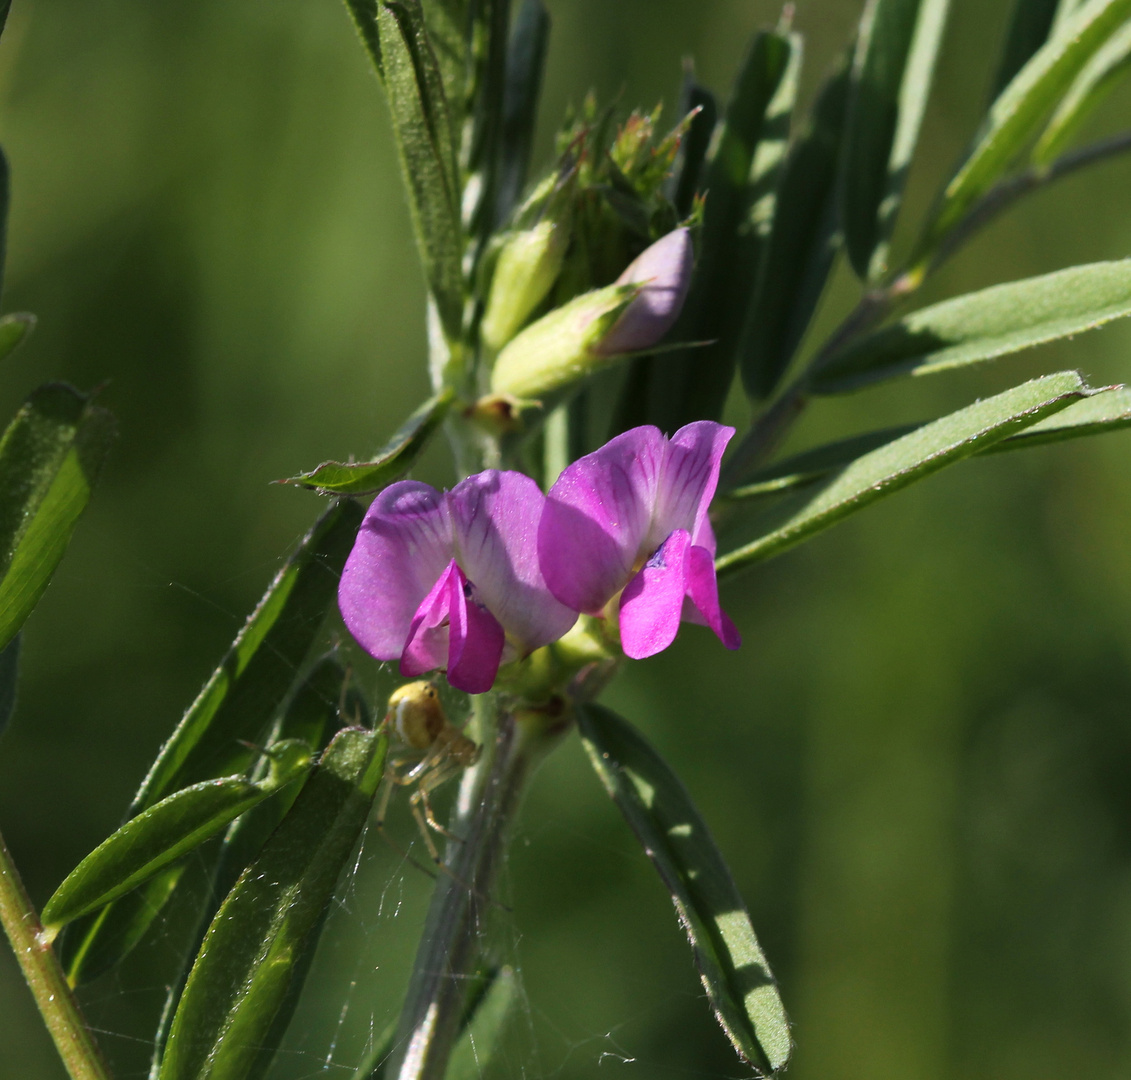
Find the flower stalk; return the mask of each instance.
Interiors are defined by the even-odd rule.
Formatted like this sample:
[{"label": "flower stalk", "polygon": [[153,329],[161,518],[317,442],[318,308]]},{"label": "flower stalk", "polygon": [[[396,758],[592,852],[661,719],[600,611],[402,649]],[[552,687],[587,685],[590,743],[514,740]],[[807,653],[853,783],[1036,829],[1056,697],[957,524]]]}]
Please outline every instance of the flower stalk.
[{"label": "flower stalk", "polygon": [[524,715],[523,720],[501,707],[495,693],[475,697],[471,733],[484,749],[479,762],[465,773],[450,830],[461,839],[449,842],[444,872],[437,879],[398,1028],[395,1051],[385,1075],[403,1080],[442,1080],[458,1033],[466,990],[482,959],[486,924],[496,903],[491,897],[510,828],[526,781],[534,764],[568,726],[567,720]]},{"label": "flower stalk", "polygon": [[0,920],[40,1012],[72,1080],[111,1080],[111,1074],[91,1031],[84,1018],[52,947],[43,940],[40,919],[28,895],[4,841],[0,835]]}]

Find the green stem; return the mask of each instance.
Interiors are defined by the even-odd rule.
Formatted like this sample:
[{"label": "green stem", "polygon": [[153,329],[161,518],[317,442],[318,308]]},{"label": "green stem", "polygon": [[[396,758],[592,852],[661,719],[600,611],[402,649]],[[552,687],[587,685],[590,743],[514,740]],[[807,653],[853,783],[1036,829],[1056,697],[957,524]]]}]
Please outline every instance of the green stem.
[{"label": "green stem", "polygon": [[484,928],[495,902],[490,899],[510,825],[518,805],[524,782],[538,753],[546,743],[545,734],[498,710],[492,693],[475,699],[475,735],[483,748],[480,762],[466,773],[451,828],[461,840],[449,843],[446,872],[437,879],[397,1032],[396,1051],[384,1075],[402,1080],[442,1080],[459,1028],[466,990],[483,954]]},{"label": "green stem", "polygon": [[111,1080],[111,1074],[87,1025],[52,947],[41,941],[42,926],[1,835],[0,838],[0,919],[40,1012],[72,1080]]}]

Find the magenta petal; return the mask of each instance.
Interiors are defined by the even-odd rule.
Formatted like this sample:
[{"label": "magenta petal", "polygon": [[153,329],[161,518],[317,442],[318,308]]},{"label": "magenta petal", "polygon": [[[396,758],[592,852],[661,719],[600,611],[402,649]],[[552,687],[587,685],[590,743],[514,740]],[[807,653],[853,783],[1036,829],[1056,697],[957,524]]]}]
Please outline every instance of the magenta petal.
[{"label": "magenta petal", "polygon": [[483,693],[491,689],[498,671],[505,641],[504,629],[489,610],[477,600],[474,589],[461,576],[458,581],[453,581],[450,603],[451,620],[447,678],[452,686],[471,694]]},{"label": "magenta petal", "polygon": [[706,625],[715,632],[727,649],[735,650],[741,645],[741,637],[733,622],[720,607],[713,554],[702,546],[691,546],[687,554],[686,567],[687,596],[702,617]]},{"label": "magenta petal", "polygon": [[392,660],[401,656],[415,614],[450,560],[452,551],[447,507],[442,494],[424,483],[405,481],[392,485],[376,497],[366,514],[353,549],[346,562],[339,587],[339,604],[346,626],[364,648],[379,660]]},{"label": "magenta petal", "polygon": [[734,429],[711,421],[698,421],[680,428],[667,444],[658,490],[654,515],[647,542],[648,548],[657,545],[674,529],[687,529],[692,535],[693,541],[701,546],[713,545],[714,540],[707,517],[710,503],[717,487],[721,461],[727,444],[734,433]]},{"label": "magenta petal", "polygon": [[630,577],[649,530],[664,455],[665,439],[657,427],[637,427],[614,438],[605,446],[568,466],[548,493],[538,532],[538,551],[543,575],[552,594],[573,610],[597,614]]},{"label": "magenta petal", "polygon": [[400,661],[400,673],[407,677],[413,677],[448,665],[449,651],[451,603],[454,588],[457,595],[462,591],[462,580],[458,566],[453,559],[420,605],[411,622]]},{"label": "magenta petal", "polygon": [[479,599],[512,638],[522,655],[560,638],[575,622],[577,613],[556,599],[548,590],[538,558],[538,526],[545,498],[535,481],[521,473],[490,470],[470,477],[458,484],[447,496],[456,554],[461,567]]},{"label": "magenta petal", "polygon": [[620,607],[620,631],[622,647],[626,655],[635,660],[659,653],[673,642],[678,632],[686,589],[686,555],[691,542],[687,530],[675,530],[623,590]]}]

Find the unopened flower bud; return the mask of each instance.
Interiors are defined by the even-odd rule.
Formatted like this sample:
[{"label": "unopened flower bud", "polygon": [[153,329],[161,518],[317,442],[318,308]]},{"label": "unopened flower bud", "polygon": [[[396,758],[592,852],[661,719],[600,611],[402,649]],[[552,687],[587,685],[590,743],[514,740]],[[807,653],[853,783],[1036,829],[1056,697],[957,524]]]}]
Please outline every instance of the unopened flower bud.
[{"label": "unopened flower bud", "polygon": [[692,267],[692,251],[688,229],[675,229],[645,250],[612,285],[585,293],[528,326],[499,353],[492,375],[491,392],[519,399],[537,399],[589,375],[617,356],[647,349],[659,342],[678,316],[688,290]]},{"label": "unopened flower bud", "polygon": [[504,244],[498,256],[485,313],[481,325],[481,340],[490,351],[496,352],[515,336],[531,314],[548,294],[559,274],[569,242],[569,229],[559,221],[547,218],[529,229],[513,234]]},{"label": "unopened flower bud", "polygon": [[616,281],[617,285],[642,284],[643,288],[598,347],[598,352],[605,357],[649,348],[658,342],[671,327],[680,313],[690,285],[693,263],[693,254],[689,229],[677,228],[656,241],[632,262]]},{"label": "unopened flower bud", "polygon": [[492,393],[520,399],[537,399],[578,380],[604,364],[607,358],[597,351],[601,343],[639,292],[639,285],[613,285],[582,294],[539,319],[520,333],[500,352],[492,372],[491,389]]}]

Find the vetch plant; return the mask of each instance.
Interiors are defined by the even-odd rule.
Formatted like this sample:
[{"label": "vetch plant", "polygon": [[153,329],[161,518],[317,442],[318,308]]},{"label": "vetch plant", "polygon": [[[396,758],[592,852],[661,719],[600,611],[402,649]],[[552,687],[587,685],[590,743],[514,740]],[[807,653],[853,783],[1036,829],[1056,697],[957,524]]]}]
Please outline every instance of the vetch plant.
[{"label": "vetch plant", "polygon": [[[661,133],[659,113],[585,102],[563,120],[552,161],[528,175],[551,22],[539,0],[346,0],[389,107],[427,291],[429,397],[370,461],[326,462],[287,481],[329,499],[159,753],[118,829],[76,866],[38,913],[0,840],[0,919],[65,1066],[75,1080],[111,1077],[75,992],[119,964],[184,893],[186,860],[209,881],[190,934],[168,950],[164,1014],[155,1037],[150,1080],[255,1080],[270,1074],[343,875],[371,819],[381,828],[396,788],[416,785],[410,804],[438,871],[399,1021],[356,1063],[355,1080],[459,1080],[470,1055],[484,1069],[516,993],[514,975],[483,930],[507,905],[497,886],[515,816],[536,764],[574,733],[671,897],[715,1018],[745,1068],[766,1075],[787,1067],[793,1043],[785,1006],[742,895],[683,782],[637,729],[597,700],[626,662],[662,654],[690,622],[733,651],[742,634],[724,610],[726,581],[910,483],[966,458],[1117,430],[1131,424],[1131,392],[1089,385],[1074,370],[1044,375],[914,424],[859,432],[786,456],[779,450],[803,412],[820,422],[825,398],[989,361],[1131,315],[1131,259],[1078,266],[915,307],[916,294],[953,252],[1024,195],[1131,149],[1131,134],[1074,148],[1083,118],[1130,68],[1131,0],[1017,0],[991,104],[923,220],[903,223],[914,242],[893,244],[949,11],[949,0],[866,0],[853,38],[805,111],[798,104],[803,50],[788,4],[777,27],[755,33],[724,103],[686,71],[673,127]],[[13,713],[22,627],[58,564],[110,447],[113,423],[88,395],[54,382],[32,392],[0,439],[0,731]],[[836,265],[856,276],[856,303],[821,341],[813,319]],[[444,434],[455,466],[447,491],[407,478],[425,447]],[[0,318],[0,359],[33,327],[27,314]],[[441,821],[432,794],[459,776],[451,818]],[[379,668],[402,683],[384,699],[372,692]]]}]

